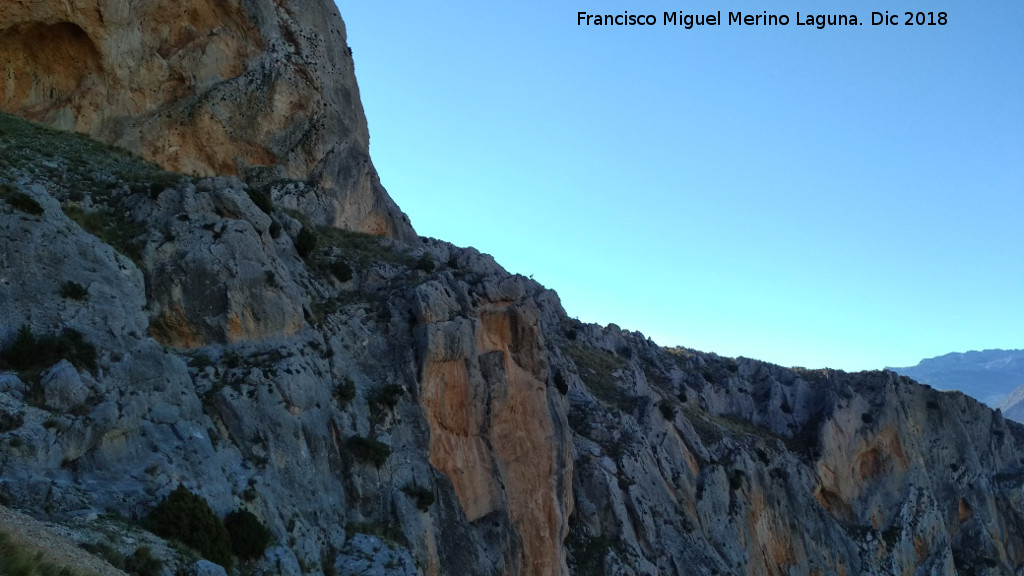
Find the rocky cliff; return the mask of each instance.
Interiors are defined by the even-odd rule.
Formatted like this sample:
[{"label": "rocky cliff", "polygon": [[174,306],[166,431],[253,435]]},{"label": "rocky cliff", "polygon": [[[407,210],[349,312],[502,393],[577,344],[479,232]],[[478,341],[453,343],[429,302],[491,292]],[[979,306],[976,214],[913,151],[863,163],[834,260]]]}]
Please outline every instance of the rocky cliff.
[{"label": "rocky cliff", "polygon": [[[856,374],[799,370],[679,348],[662,349],[637,332],[578,323],[566,315],[555,293],[522,276],[509,274],[484,253],[396,233],[398,240],[337,228],[338,219],[295,202],[327,190],[306,179],[184,176],[97,141],[0,116],[0,504],[28,511],[93,549],[105,546],[128,555],[145,543],[172,571],[209,573],[210,566],[145,531],[140,524],[158,501],[180,485],[204,498],[218,515],[247,509],[270,529],[273,544],[239,571],[251,574],[527,575],[768,574],[1024,574],[1024,429],[962,394],[939,392],[889,371]],[[239,14],[280,13],[296,3],[246,2]],[[25,13],[64,10],[62,3],[15,3]],[[228,28],[255,33],[229,12],[215,12]],[[334,82],[354,86],[350,66]],[[38,66],[27,53],[18,66]]]},{"label": "rocky cliff", "polygon": [[320,0],[187,0],[171,3],[154,0],[46,1],[4,2],[0,7],[0,109],[63,129],[77,131],[133,151],[169,170],[202,176],[237,175],[264,181],[291,179],[307,183],[280,200],[284,206],[297,209],[317,223],[410,240],[415,236],[408,220],[383,189],[367,153],[369,139],[344,26],[333,3]]}]

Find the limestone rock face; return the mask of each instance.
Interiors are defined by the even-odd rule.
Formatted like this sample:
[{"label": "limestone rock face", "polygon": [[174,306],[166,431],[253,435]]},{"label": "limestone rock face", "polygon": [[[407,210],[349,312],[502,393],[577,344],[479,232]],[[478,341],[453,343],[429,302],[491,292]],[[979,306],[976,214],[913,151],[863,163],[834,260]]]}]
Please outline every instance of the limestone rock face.
[{"label": "limestone rock face", "polygon": [[309,301],[277,253],[279,240],[283,245],[291,245],[287,238],[272,239],[270,232],[271,218],[256,207],[248,197],[243,184],[235,178],[217,178],[186,184],[163,192],[152,205],[139,205],[137,215],[145,217],[153,229],[163,229],[164,233],[143,252],[142,261],[149,282],[150,302],[156,315],[150,324],[150,333],[160,342],[183,348],[195,348],[209,343],[246,341],[295,334],[305,325],[304,307]]},{"label": "limestone rock face", "polygon": [[408,240],[416,236],[407,218],[386,194],[369,159],[367,130],[343,23],[334,4],[326,0],[185,0],[181,2],[100,0],[30,0],[0,4],[0,109],[60,128],[81,132],[136,152],[170,170],[203,176],[222,175],[303,180],[309,184],[293,206],[315,223]]},{"label": "limestone rock face", "polygon": [[[281,545],[267,551],[257,573],[290,575],[365,570],[397,574],[568,574],[564,541],[572,508],[572,442],[566,418],[568,404],[552,383],[543,326],[564,313],[554,295],[526,278],[510,275],[485,254],[423,239],[415,245],[327,228],[316,229],[317,247],[300,257],[296,238],[305,227],[277,202],[257,208],[245,183],[235,178],[172,179],[139,161],[73,137],[25,127],[0,115],[0,256],[2,260],[0,352],[9,348],[23,325],[42,339],[73,329],[94,349],[94,362],[72,356],[29,368],[0,364],[0,494],[30,510],[52,510],[58,517],[94,515],[106,511],[137,519],[179,483],[200,494],[219,515],[241,506],[258,515]],[[40,164],[33,155],[13,152],[31,147],[64,151]]]},{"label": "limestone rock face", "polygon": [[[255,575],[296,576],[333,574],[566,576],[571,575],[1024,575],[1024,427],[958,393],[941,393],[889,371],[858,373],[792,369],[681,348],[665,349],[636,332],[569,319],[555,293],[522,276],[510,274],[485,254],[428,239],[397,240],[311,224],[320,209],[320,184],[294,180],[276,184],[227,176],[182,178],[92,140],[41,128],[0,113],[0,499],[74,529],[88,541],[123,546],[97,518],[112,512],[130,526],[180,484],[202,497],[220,517],[239,507],[252,512],[271,531],[275,545],[244,569]],[[168,46],[139,56],[132,47],[154,42],[117,7],[25,0],[3,5],[3,58],[41,71],[38,75],[7,74],[3,95],[21,111],[54,121],[89,117],[83,103],[95,102],[95,133],[144,139],[164,128],[183,147],[188,140],[161,121],[207,122],[221,109],[210,94],[244,85],[254,63],[284,52],[295,58],[263,69],[283,94],[273,113],[285,108],[304,53],[287,47],[338,41],[291,35],[318,13],[286,15],[299,3],[220,2],[184,9],[186,26],[145,27]],[[181,70],[189,82],[166,81],[165,113],[127,115],[121,124],[104,120],[118,106],[123,65],[111,66],[112,54],[136,54],[133,64]],[[152,548],[174,573],[196,569],[195,559],[163,544]],[[46,38],[65,59],[27,50],[33,38]],[[363,133],[353,124],[337,154],[351,154]],[[218,170],[211,150],[181,156]],[[222,117],[231,141],[245,130]],[[136,95],[143,109],[154,93],[142,86]],[[239,53],[250,59],[239,71],[230,67]],[[139,0],[132,10],[157,10],[157,4]],[[202,28],[215,20],[229,33]],[[342,95],[334,105],[355,111]],[[147,533],[131,543],[159,541]]]},{"label": "limestone rock face", "polygon": [[565,551],[559,544],[568,532],[568,517],[572,510],[571,485],[564,480],[572,474],[571,444],[568,434],[564,402],[550,386],[545,342],[541,331],[539,306],[535,300],[525,298],[527,290],[522,279],[507,278],[496,287],[486,286],[465,318],[461,313],[459,298],[459,283],[431,282],[418,287],[416,316],[422,323],[418,328],[424,356],[420,397],[430,431],[429,462],[450,479],[462,508],[470,522],[499,518],[510,524],[508,532],[518,540],[520,550],[505,550],[505,573],[553,575],[566,574]]},{"label": "limestone rock face", "polygon": [[574,479],[575,511],[570,523],[570,567],[575,573],[668,574],[955,574],[959,573],[1018,574],[1024,564],[1019,531],[1024,490],[1021,451],[1024,429],[961,394],[937,392],[891,372],[849,374],[832,371],[789,370],[746,359],[728,359],[684,349],[663,351],[638,334],[586,326],[570,329],[570,341],[551,364],[566,374],[577,458]]}]

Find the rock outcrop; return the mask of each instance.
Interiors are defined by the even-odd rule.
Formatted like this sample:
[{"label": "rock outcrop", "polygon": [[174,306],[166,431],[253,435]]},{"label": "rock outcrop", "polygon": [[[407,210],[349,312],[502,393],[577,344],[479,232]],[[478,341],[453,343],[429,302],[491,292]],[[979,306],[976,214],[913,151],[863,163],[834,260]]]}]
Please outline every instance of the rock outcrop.
[{"label": "rock outcrop", "polygon": [[[1024,428],[959,393],[942,393],[889,371],[850,373],[793,369],[679,348],[663,349],[639,333],[579,323],[564,312],[555,293],[503,269],[490,256],[388,228],[401,241],[341,229],[333,204],[303,204],[328,189],[309,181],[197,177],[163,172],[159,167],[84,137],[36,126],[0,113],[0,502],[64,526],[70,539],[131,554],[144,543],[175,573],[217,572],[220,569],[174,549],[142,528],[155,503],[182,484],[222,516],[243,508],[269,527],[274,544],[246,567],[247,574],[478,574],[511,576],[693,574],[1024,575]],[[33,17],[3,23],[8,46],[53,32],[72,54],[94,45],[96,64],[81,63],[82,80],[41,91],[37,82],[8,98],[20,112],[55,122],[85,116],[81,102],[103,102],[131,79],[131,66],[112,58],[107,36],[127,38],[150,24],[122,22],[116,10],[22,1],[0,9]],[[191,34],[187,27],[161,33],[180,49],[205,47],[179,69],[205,78],[241,53],[252,63],[284,50],[266,30],[275,23],[281,35],[297,30],[279,23],[295,3],[215,3],[188,13],[195,31],[218,22],[236,32]],[[118,134],[155,134],[184,101],[219,106],[197,94],[177,101],[170,116],[130,115]],[[42,71],[65,64],[11,48],[0,53],[18,66]],[[355,98],[350,66],[334,81]],[[88,130],[102,136],[113,129],[104,119]],[[212,86],[235,86],[252,68]]]},{"label": "rock outcrop", "polygon": [[312,222],[411,241],[416,236],[408,220],[386,193],[369,158],[367,130],[343,23],[333,3],[320,0],[188,0],[172,3],[150,0],[136,2],[75,0],[68,2],[45,1],[7,2],[0,5],[0,109],[63,129],[77,131],[133,151],[169,170],[202,176],[237,175],[252,181],[305,180],[302,194],[287,199],[287,206],[302,211]]}]

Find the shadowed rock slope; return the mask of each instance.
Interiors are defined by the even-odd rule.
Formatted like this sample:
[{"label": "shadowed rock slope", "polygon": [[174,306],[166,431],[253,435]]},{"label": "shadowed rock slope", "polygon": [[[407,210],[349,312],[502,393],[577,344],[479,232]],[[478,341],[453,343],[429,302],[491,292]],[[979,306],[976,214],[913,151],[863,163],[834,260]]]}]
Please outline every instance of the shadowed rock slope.
[{"label": "shadowed rock slope", "polygon": [[0,115],[0,492],[3,503],[56,523],[76,541],[105,544],[129,555],[143,541],[175,571],[210,568],[138,526],[154,505],[180,484],[204,498],[220,517],[239,507],[252,512],[272,531],[272,547],[242,568],[250,574],[474,574],[543,575],[752,574],[1022,574],[1024,569],[1024,429],[962,394],[939,392],[889,371],[854,374],[800,370],[684,349],[662,349],[638,333],[568,319],[555,293],[522,276],[509,274],[485,254],[425,238],[407,244],[323,226],[287,205],[298,182],[247,182],[231,177],[199,178],[173,174],[116,148]]}]

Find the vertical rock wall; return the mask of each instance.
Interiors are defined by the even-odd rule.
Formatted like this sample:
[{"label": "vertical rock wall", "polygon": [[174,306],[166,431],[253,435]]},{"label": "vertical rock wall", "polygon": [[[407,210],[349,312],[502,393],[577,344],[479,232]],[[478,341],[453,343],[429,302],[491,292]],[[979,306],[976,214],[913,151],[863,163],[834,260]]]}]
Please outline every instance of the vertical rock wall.
[{"label": "vertical rock wall", "polygon": [[291,200],[291,207],[303,211],[312,222],[408,240],[416,236],[408,220],[383,189],[368,154],[369,139],[343,23],[334,4],[326,0],[185,0],[181,2],[100,0],[6,2],[0,5],[0,109],[60,128],[81,132],[136,152],[170,170],[203,176],[224,175],[308,181],[305,194]]},{"label": "vertical rock wall", "polygon": [[504,573],[543,576],[568,574],[562,541],[567,533],[571,507],[571,442],[566,433],[564,402],[550,392],[547,359],[538,306],[532,299],[523,299],[523,286],[509,278],[492,298],[475,304],[465,316],[457,315],[449,320],[447,311],[460,309],[451,289],[432,284],[423,288],[419,314],[424,352],[421,401],[430,429],[429,462],[449,478],[469,522],[487,522],[489,517],[500,516],[509,522]]}]

